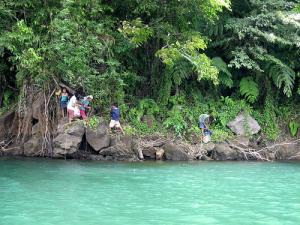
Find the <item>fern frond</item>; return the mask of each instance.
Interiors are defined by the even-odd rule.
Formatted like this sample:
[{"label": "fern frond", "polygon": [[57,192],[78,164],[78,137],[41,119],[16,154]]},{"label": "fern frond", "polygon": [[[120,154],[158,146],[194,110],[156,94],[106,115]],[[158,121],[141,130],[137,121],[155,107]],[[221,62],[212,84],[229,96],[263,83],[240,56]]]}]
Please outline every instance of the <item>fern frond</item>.
[{"label": "fern frond", "polygon": [[184,60],[180,60],[172,69],[171,74],[172,72],[172,77],[175,84],[179,85],[183,82],[181,81],[184,80],[188,78],[192,73],[191,67],[189,63],[188,62]]},{"label": "fern frond", "polygon": [[240,92],[248,102],[253,103],[256,101],[259,95],[259,91],[258,84],[251,78],[253,77],[245,77],[241,79],[240,84]]},{"label": "fern frond", "polygon": [[271,78],[272,78],[275,84],[279,89],[283,88],[283,92],[286,96],[290,97],[292,94],[292,92],[294,85],[296,75],[293,69],[288,66],[278,59],[270,55],[269,54],[267,58],[269,62],[269,63],[266,64],[266,70]]},{"label": "fern frond", "polygon": [[224,62],[222,58],[218,57],[213,57],[215,58],[212,58],[213,65],[219,70],[219,79],[221,84],[223,84],[228,87],[231,88],[233,85],[232,75],[228,69],[226,62]]}]

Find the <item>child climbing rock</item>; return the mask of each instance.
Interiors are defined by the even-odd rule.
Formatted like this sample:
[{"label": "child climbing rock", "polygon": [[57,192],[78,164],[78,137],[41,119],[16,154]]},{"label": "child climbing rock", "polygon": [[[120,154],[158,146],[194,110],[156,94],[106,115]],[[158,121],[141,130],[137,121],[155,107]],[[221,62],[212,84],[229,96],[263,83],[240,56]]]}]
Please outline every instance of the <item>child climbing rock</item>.
[{"label": "child climbing rock", "polygon": [[87,110],[92,108],[90,106],[91,101],[92,103],[93,97],[94,96],[90,95],[81,100],[80,105],[80,114],[83,120],[86,120],[88,118],[87,115]]},{"label": "child climbing rock", "polygon": [[116,103],[112,105],[111,110],[111,120],[109,126],[112,131],[113,128],[117,128],[120,129],[123,134],[124,134],[123,128],[122,127],[120,123],[120,109],[119,109],[117,104]]}]

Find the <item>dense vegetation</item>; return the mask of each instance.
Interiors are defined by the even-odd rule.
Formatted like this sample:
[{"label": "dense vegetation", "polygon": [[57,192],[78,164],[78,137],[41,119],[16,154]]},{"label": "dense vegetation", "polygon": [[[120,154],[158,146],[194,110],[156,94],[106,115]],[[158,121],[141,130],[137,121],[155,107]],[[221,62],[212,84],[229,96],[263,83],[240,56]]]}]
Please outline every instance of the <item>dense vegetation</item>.
[{"label": "dense vegetation", "polygon": [[147,134],[158,131],[162,132],[171,131],[177,135],[183,136],[200,131],[197,127],[197,119],[200,114],[210,112],[215,116],[214,130],[216,139],[224,139],[232,135],[226,127],[227,122],[244,109],[257,119],[262,126],[264,135],[274,140],[279,136],[280,127],[290,125],[291,133],[299,121],[300,77],[300,4],[298,0],[198,0],[62,0],[27,0],[21,1],[1,0],[0,8],[0,106],[6,110],[17,101],[23,100],[28,86],[40,90],[52,90],[59,81],[75,89],[95,96],[94,106],[100,106],[100,113],[108,117],[109,105],[113,102],[118,102],[121,107],[124,119],[127,123],[126,132]]}]

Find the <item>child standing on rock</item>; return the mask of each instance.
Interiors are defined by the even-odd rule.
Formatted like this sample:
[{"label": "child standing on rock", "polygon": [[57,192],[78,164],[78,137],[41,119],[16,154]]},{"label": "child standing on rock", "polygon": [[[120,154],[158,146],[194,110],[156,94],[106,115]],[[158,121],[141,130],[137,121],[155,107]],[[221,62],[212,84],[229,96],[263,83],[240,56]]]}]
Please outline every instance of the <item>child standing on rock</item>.
[{"label": "child standing on rock", "polygon": [[120,129],[123,134],[124,134],[123,128],[122,127],[120,123],[120,109],[119,109],[117,104],[116,103],[112,105],[111,110],[111,120],[109,126],[111,131],[113,128],[117,128]]},{"label": "child standing on rock", "polygon": [[62,116],[65,117],[67,113],[67,107],[69,99],[69,97],[66,89],[64,88],[63,87],[60,97],[60,104]]}]

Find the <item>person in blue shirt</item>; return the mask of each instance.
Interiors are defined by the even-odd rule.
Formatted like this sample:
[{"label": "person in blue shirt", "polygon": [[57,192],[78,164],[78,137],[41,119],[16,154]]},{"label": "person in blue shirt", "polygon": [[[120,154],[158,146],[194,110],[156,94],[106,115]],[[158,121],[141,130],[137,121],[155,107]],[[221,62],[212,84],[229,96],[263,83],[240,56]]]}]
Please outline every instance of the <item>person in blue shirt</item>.
[{"label": "person in blue shirt", "polygon": [[201,129],[203,138],[203,142],[206,143],[210,141],[210,138],[212,134],[211,130],[209,130],[209,125],[210,123],[213,119],[213,117],[207,114],[201,114],[199,117],[199,128]]},{"label": "person in blue shirt", "polygon": [[67,112],[67,107],[69,99],[69,96],[67,90],[64,88],[63,88],[61,93],[60,96],[60,104],[62,116],[65,117],[67,113],[66,110]]},{"label": "person in blue shirt", "polygon": [[124,134],[124,131],[120,123],[120,109],[119,109],[117,104],[116,103],[112,105],[111,110],[111,120],[109,126],[111,131],[114,128],[120,129],[123,134]]}]

